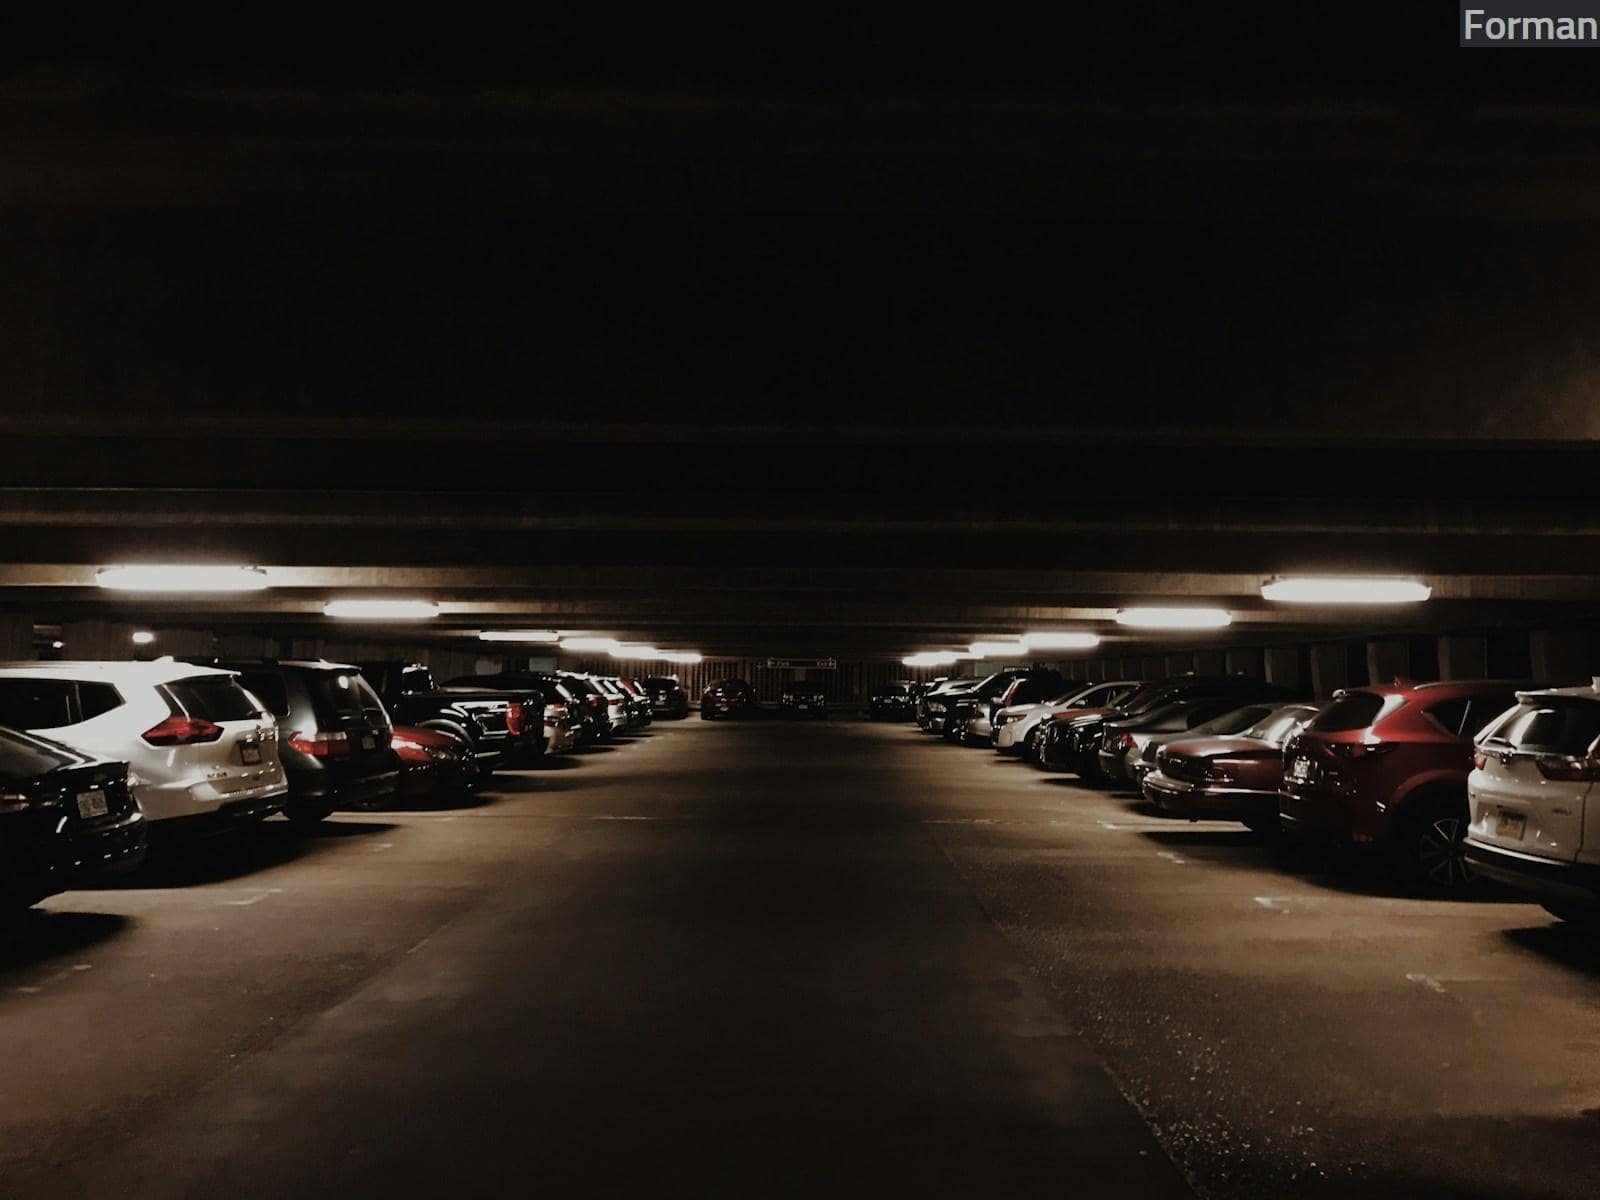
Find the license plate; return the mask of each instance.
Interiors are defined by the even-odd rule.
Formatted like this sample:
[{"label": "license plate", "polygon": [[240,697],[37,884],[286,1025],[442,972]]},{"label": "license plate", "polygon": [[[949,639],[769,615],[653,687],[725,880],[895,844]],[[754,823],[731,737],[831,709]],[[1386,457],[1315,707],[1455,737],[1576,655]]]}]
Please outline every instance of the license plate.
[{"label": "license plate", "polygon": [[1298,782],[1305,782],[1309,780],[1311,775],[1311,761],[1303,757],[1295,759],[1290,768],[1290,778]]},{"label": "license plate", "polygon": [[365,751],[371,751],[376,749],[376,739],[371,736],[363,736],[361,740],[361,748]]},{"label": "license plate", "polygon": [[1513,840],[1521,840],[1524,834],[1526,819],[1524,814],[1499,810],[1495,824],[1495,837]]},{"label": "license plate", "polygon": [[99,789],[92,789],[80,793],[77,797],[77,807],[79,817],[85,819],[108,815],[108,804],[104,791]]},{"label": "license plate", "polygon": [[240,744],[242,763],[246,765],[255,765],[261,762],[261,750],[258,743],[244,742]]}]

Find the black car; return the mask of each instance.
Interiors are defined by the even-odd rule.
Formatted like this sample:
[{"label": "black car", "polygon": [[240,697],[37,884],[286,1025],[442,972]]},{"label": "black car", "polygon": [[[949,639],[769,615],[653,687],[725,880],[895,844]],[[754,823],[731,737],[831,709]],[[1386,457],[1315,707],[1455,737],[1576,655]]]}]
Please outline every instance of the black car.
[{"label": "black car", "polygon": [[992,714],[1002,705],[1004,699],[1017,681],[1027,681],[1037,699],[1044,699],[1061,691],[1063,683],[1060,673],[1052,669],[1015,667],[996,671],[970,688],[948,693],[943,724],[939,730],[947,740],[968,740],[969,730],[975,720],[981,720],[981,741],[987,744]]},{"label": "black car", "polygon": [[359,668],[395,722],[451,734],[471,744],[480,772],[486,775],[498,767],[519,765],[538,760],[545,750],[545,735],[541,716],[546,702],[537,689],[438,686],[430,669],[425,664],[398,660],[360,662]]},{"label": "black car", "polygon": [[322,820],[333,811],[386,803],[393,799],[398,786],[399,760],[391,747],[392,725],[384,704],[356,666],[314,660],[255,660],[220,663],[239,674],[241,684],[264,704],[278,722],[280,756],[290,787],[284,812],[292,821],[309,824]]},{"label": "black car", "polygon": [[917,699],[915,711],[916,720],[919,728],[926,732],[935,733],[943,732],[949,705],[956,695],[965,693],[981,681],[976,677],[951,677],[938,681],[927,688]]},{"label": "black car", "polygon": [[875,687],[870,693],[868,706],[869,716],[875,720],[896,719],[905,720],[914,714],[916,698],[916,684],[909,680],[901,680]]},{"label": "black car", "polygon": [[128,765],[123,762],[99,760],[59,743],[10,728],[0,727],[0,905],[7,909],[26,908],[55,893],[137,867],[147,851],[145,822],[128,786]]},{"label": "black car", "polygon": [[585,745],[607,740],[612,732],[608,711],[608,697],[590,677],[567,672],[549,673],[525,670],[514,670],[457,677],[448,681],[445,686],[449,692],[477,690],[484,691],[518,692],[528,695],[538,694],[546,706],[556,703],[568,704],[583,726],[577,744]]},{"label": "black car", "polygon": [[707,720],[722,717],[737,717],[753,715],[757,710],[757,703],[753,689],[747,681],[738,679],[714,680],[704,691],[701,703],[701,718]]},{"label": "black car", "polygon": [[689,711],[688,697],[675,677],[667,676],[651,676],[643,678],[642,685],[650,698],[653,711],[656,715],[676,719],[686,718]]},{"label": "black car", "polygon": [[796,680],[786,684],[780,696],[780,714],[786,717],[803,716],[822,718],[827,715],[827,698],[825,690],[819,682],[806,680]]},{"label": "black car", "polygon": [[1089,780],[1100,779],[1099,752],[1107,723],[1144,716],[1180,702],[1207,699],[1232,702],[1230,708],[1261,700],[1293,700],[1292,692],[1247,676],[1182,676],[1147,683],[1114,710],[1053,721],[1047,724],[1039,745],[1039,765],[1045,769],[1074,772]]}]

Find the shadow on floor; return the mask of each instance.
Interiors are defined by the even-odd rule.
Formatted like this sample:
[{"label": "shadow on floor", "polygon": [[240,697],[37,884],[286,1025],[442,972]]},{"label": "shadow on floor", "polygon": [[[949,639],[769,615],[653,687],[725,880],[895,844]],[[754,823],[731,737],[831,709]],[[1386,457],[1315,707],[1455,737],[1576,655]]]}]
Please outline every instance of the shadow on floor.
[{"label": "shadow on floor", "polygon": [[1552,917],[1550,924],[1505,930],[1502,936],[1513,945],[1547,960],[1595,977],[1600,977],[1600,930],[1560,921]]},{"label": "shadow on floor", "polygon": [[202,838],[157,837],[144,864],[134,873],[88,885],[85,890],[98,891],[195,886],[227,881],[310,857],[344,841],[389,833],[399,827],[387,822],[349,820],[337,815],[306,829],[280,819],[270,819],[258,827]]},{"label": "shadow on floor", "polygon": [[16,987],[12,974],[70,955],[128,931],[134,923],[131,918],[115,914],[32,909],[21,913],[9,914],[0,924],[0,979]]}]

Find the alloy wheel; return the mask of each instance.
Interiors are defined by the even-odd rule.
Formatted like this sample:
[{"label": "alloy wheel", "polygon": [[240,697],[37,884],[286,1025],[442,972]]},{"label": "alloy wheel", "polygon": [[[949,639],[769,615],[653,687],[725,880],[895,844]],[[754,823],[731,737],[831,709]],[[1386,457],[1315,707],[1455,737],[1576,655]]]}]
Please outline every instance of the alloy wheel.
[{"label": "alloy wheel", "polygon": [[1436,812],[1426,817],[1419,832],[1416,849],[1418,865],[1424,878],[1438,887],[1452,890],[1461,888],[1473,881],[1475,877],[1465,858],[1465,822],[1457,815]]}]

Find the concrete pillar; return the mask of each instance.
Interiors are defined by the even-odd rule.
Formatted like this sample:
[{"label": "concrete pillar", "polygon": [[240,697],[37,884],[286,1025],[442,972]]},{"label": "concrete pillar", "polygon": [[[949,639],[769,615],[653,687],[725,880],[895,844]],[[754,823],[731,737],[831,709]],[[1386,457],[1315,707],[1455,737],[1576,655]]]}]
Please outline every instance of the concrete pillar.
[{"label": "concrete pillar", "polygon": [[1531,633],[1529,645],[1533,678],[1542,683],[1581,683],[1591,678],[1589,634],[1581,630],[1536,630]]},{"label": "concrete pillar", "polygon": [[1274,685],[1298,689],[1305,685],[1300,676],[1299,649],[1295,646],[1273,646],[1265,649],[1263,653],[1266,680]]},{"label": "concrete pillar", "polygon": [[1258,679],[1264,677],[1263,670],[1262,652],[1257,649],[1242,649],[1234,648],[1227,651],[1224,658],[1223,671],[1229,675],[1247,675]]},{"label": "concrete pillar", "polygon": [[136,649],[130,638],[137,627],[131,624],[92,620],[62,624],[61,640],[65,643],[62,653],[65,658],[78,660],[131,661]]},{"label": "concrete pillar", "polygon": [[1225,673],[1225,655],[1221,650],[1215,651],[1198,651],[1193,656],[1193,670],[1199,675],[1219,675]]},{"label": "concrete pillar", "polygon": [[1480,635],[1451,635],[1438,638],[1438,655],[1441,680],[1463,680],[1485,678],[1487,669],[1487,647],[1485,638]]},{"label": "concrete pillar", "polygon": [[11,614],[0,614],[0,661],[13,661],[32,660],[35,655],[33,644],[33,620],[31,615]]},{"label": "concrete pillar", "polygon": [[1405,638],[1371,639],[1366,646],[1368,677],[1373,684],[1389,684],[1396,676],[1411,678],[1409,642]]},{"label": "concrete pillar", "polygon": [[1311,659],[1312,687],[1315,698],[1324,699],[1348,683],[1348,663],[1346,647],[1341,643],[1326,643],[1311,646]]}]

